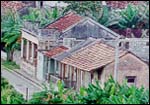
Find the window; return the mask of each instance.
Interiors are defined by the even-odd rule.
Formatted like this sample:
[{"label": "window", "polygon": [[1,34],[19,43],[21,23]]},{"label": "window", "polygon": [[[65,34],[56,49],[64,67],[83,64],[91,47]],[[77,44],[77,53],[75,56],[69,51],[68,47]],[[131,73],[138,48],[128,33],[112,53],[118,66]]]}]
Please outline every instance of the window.
[{"label": "window", "polygon": [[129,85],[135,85],[136,80],[136,76],[126,76],[127,82]]},{"label": "window", "polygon": [[146,46],[149,46],[149,42],[146,42]]},{"label": "window", "polygon": [[125,44],[125,48],[128,49],[129,49],[129,42],[126,42]]},{"label": "window", "polygon": [[97,70],[98,76],[98,80],[102,79],[101,78],[102,72],[104,68],[105,67],[102,67]]},{"label": "window", "polygon": [[121,47],[122,43],[120,41],[119,46],[120,47]]},{"label": "window", "polygon": [[92,80],[94,76],[93,77],[93,73],[91,73],[91,80]]},{"label": "window", "polygon": [[40,7],[43,7],[43,1],[40,1]]}]

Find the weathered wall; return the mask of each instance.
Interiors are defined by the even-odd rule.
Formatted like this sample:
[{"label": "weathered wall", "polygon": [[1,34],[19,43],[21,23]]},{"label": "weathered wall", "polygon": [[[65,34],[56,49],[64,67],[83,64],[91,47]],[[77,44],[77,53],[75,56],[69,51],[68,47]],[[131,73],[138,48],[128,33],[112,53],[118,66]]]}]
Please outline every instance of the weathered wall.
[{"label": "weathered wall", "polygon": [[[118,69],[119,67],[118,76],[118,82],[121,83],[123,82],[126,76],[136,76],[136,86],[139,87],[143,85],[144,87],[149,88],[149,69],[148,65],[143,62],[134,56],[131,55],[131,54],[127,54],[129,55],[123,56],[123,57],[119,59],[119,65]],[[110,75],[114,76],[114,63],[112,63],[108,65],[104,68],[105,73],[102,74],[103,77],[105,77],[105,81],[107,81],[107,80]]]},{"label": "weathered wall", "polygon": [[[149,42],[148,38],[146,42],[146,40],[144,41],[143,39],[139,39],[141,40],[140,42],[138,37],[137,41],[130,41],[129,44],[129,49],[125,48],[125,43],[127,42],[122,42],[122,46],[121,44],[122,48],[126,49],[130,51],[145,61],[149,61]],[[114,40],[107,40],[106,42],[112,46],[115,47],[116,43],[116,41]]]},{"label": "weathered wall", "polygon": [[[149,41],[141,42],[143,41],[140,42],[140,41],[137,42],[130,42],[129,45],[129,51],[130,51],[137,55],[141,58],[145,60],[145,61],[149,61],[149,46]],[[148,44],[146,44],[147,42],[148,42]]]},{"label": "weathered wall", "polygon": [[86,22],[82,22],[69,30],[61,35],[61,38],[65,37],[66,39],[67,37],[70,38],[85,39],[90,38],[88,37],[99,38],[103,38],[110,39],[112,38],[108,35],[111,33],[108,33],[108,32],[97,25],[88,21],[84,21]]},{"label": "weathered wall", "polygon": [[88,87],[88,84],[91,83],[91,77],[90,72],[86,72],[85,70],[84,77],[84,83],[83,81],[84,85],[82,86]]}]

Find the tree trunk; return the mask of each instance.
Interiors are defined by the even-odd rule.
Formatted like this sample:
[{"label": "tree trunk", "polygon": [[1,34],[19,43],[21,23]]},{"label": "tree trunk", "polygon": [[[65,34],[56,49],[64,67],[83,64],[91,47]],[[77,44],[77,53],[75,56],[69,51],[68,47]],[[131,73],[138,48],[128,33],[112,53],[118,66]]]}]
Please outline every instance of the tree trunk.
[{"label": "tree trunk", "polygon": [[10,56],[10,51],[7,51],[7,61],[11,61]]},{"label": "tree trunk", "polygon": [[11,61],[13,61],[13,55],[14,51],[11,51],[10,56]]},{"label": "tree trunk", "polygon": [[14,51],[7,51],[7,61],[13,61],[13,55]]}]

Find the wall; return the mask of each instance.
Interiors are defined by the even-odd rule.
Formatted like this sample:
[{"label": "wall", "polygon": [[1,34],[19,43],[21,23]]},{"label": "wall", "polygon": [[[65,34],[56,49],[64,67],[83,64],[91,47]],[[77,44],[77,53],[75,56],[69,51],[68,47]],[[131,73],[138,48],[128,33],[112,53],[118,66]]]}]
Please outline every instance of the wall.
[{"label": "wall", "polygon": [[91,83],[91,76],[90,72],[86,72],[85,70],[84,75],[85,75],[84,80],[84,86],[87,87],[88,87],[88,84]]},{"label": "wall", "polygon": [[14,51],[13,57],[13,61],[17,63],[16,64],[20,65],[21,63],[21,51],[16,51],[18,50]]},{"label": "wall", "polygon": [[82,39],[86,39],[90,37],[97,38],[101,38],[112,39],[109,34],[112,34],[108,32],[104,29],[103,29],[99,26],[94,23],[93,23],[88,20],[85,21],[78,24],[74,27],[65,32],[61,35],[61,38],[65,37],[66,38],[73,38]]},{"label": "wall", "polygon": [[[129,41],[129,49],[126,50],[129,50],[130,51],[141,58],[145,61],[149,61],[149,45],[150,44],[146,45],[147,41],[149,44],[149,40],[147,39],[148,40],[143,39],[145,40],[141,39],[139,41],[139,38],[137,38],[137,41]],[[116,43],[116,41],[112,40],[107,40],[104,42],[106,42],[112,46],[115,47]],[[121,45],[123,49],[126,49],[125,47],[125,43],[127,42],[122,42],[122,45]]]},{"label": "wall", "polygon": [[145,42],[139,41],[135,42],[130,42],[129,45],[129,50],[131,51],[138,56],[142,58],[146,61],[149,61],[149,45],[150,44],[146,45],[146,42],[150,42],[148,41],[143,41]]},{"label": "wall", "polygon": [[[122,83],[124,80],[126,76],[136,76],[137,78],[136,82],[136,86],[139,87],[143,85],[144,87],[149,88],[149,69],[148,65],[140,60],[134,56],[130,55],[132,54],[127,54],[129,55],[126,55],[119,59],[119,67],[118,67],[119,69],[117,79],[119,83]],[[106,78],[105,79],[106,82],[108,78],[111,74],[113,77],[114,73],[114,62],[108,65],[104,68],[105,73],[104,73],[101,75]]]},{"label": "wall", "polygon": [[1,50],[1,57],[4,61],[5,60],[7,59],[7,55],[6,52],[5,52]]},{"label": "wall", "polygon": [[37,79],[42,80],[44,80],[44,57],[42,53],[40,52],[38,52],[37,65]]}]

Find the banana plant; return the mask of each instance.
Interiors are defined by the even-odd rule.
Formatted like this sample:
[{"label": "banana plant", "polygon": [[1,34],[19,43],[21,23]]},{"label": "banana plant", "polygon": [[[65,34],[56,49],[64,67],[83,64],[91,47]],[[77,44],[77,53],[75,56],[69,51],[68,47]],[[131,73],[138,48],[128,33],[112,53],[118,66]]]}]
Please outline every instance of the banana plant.
[{"label": "banana plant", "polygon": [[20,48],[20,42],[17,40],[20,38],[21,34],[21,27],[22,27],[20,19],[17,14],[10,11],[8,11],[8,13],[3,17],[2,18],[1,27],[2,25],[2,33],[1,42],[4,42],[5,43],[5,47],[4,49],[6,50],[7,54],[7,60],[8,60],[12,61],[13,59],[13,53],[15,50],[19,50]]},{"label": "banana plant", "polygon": [[138,14],[139,20],[139,24],[138,28],[147,29],[149,29],[149,4],[143,3],[139,5],[138,4],[139,16]]},{"label": "banana plant", "polygon": [[139,13],[138,9],[133,6],[134,5],[129,4],[126,9],[121,11],[120,13],[121,17],[119,21],[119,24],[118,24],[121,29],[132,28],[136,28],[139,18],[138,17],[138,13]]}]

